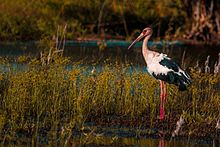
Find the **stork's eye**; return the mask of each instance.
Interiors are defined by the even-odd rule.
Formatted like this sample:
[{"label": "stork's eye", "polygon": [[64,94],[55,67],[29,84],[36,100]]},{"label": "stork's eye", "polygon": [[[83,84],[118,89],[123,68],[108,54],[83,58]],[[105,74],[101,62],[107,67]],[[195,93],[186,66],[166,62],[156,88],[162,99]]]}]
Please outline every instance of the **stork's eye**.
[{"label": "stork's eye", "polygon": [[145,34],[147,31],[148,30],[143,30],[143,34]]}]

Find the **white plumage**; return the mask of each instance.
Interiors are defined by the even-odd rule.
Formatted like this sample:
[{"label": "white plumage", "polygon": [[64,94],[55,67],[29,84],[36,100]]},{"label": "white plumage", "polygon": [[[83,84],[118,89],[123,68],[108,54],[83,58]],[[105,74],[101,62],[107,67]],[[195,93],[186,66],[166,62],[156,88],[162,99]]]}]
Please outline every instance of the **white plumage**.
[{"label": "white plumage", "polygon": [[149,53],[144,53],[143,55],[146,63],[147,65],[148,72],[152,75],[152,73],[155,73],[157,76],[157,74],[161,74],[168,75],[166,74],[170,71],[172,71],[172,70],[165,67],[158,63],[161,62],[162,59],[166,58],[167,55],[165,54],[160,53],[162,54],[160,54],[156,52],[150,51],[147,52]]}]

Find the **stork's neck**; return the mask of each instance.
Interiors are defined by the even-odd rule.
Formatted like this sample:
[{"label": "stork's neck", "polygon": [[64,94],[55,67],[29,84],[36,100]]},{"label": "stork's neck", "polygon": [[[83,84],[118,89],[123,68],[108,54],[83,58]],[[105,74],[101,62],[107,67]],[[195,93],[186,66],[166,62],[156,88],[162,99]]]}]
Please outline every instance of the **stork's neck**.
[{"label": "stork's neck", "polygon": [[151,37],[151,35],[147,35],[149,36],[146,36],[143,42],[142,47],[142,52],[144,55],[147,54],[147,53],[149,50],[147,46],[149,38]]}]

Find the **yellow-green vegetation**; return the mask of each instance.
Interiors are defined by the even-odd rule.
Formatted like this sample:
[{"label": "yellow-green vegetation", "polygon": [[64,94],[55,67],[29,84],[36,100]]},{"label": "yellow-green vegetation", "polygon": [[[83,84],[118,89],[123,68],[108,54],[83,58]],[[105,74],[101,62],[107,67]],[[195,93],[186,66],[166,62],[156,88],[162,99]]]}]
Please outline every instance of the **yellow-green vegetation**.
[{"label": "yellow-green vegetation", "polygon": [[[3,145],[9,141],[16,141],[18,145],[27,142],[34,144],[44,143],[49,144],[66,144],[71,140],[73,131],[84,131],[84,123],[90,120],[99,120],[104,119],[108,116],[125,117],[129,120],[136,120],[136,123],[129,123],[129,126],[138,125],[152,128],[165,127],[171,133],[175,127],[175,124],[181,114],[186,122],[182,129],[184,135],[191,135],[200,136],[209,135],[215,133],[215,128],[216,122],[220,115],[219,107],[220,103],[219,77],[209,74],[200,74],[192,71],[191,75],[193,80],[192,84],[188,91],[184,92],[178,92],[177,88],[170,85],[168,89],[169,92],[166,107],[166,123],[161,123],[158,118],[159,112],[159,89],[158,82],[152,78],[144,71],[133,68],[129,65],[120,64],[117,62],[113,64],[106,63],[100,68],[94,65],[90,66],[82,66],[83,62],[71,63],[69,59],[57,57],[53,59],[51,63],[47,65],[42,65],[40,60],[36,59],[29,60],[26,70],[16,70],[9,64],[7,60],[1,59],[0,86],[0,138]],[[18,61],[27,63],[24,57],[20,57]],[[67,65],[73,65],[71,70],[66,68]],[[88,137],[89,132],[83,134]],[[120,125],[124,126],[122,121]]]}]

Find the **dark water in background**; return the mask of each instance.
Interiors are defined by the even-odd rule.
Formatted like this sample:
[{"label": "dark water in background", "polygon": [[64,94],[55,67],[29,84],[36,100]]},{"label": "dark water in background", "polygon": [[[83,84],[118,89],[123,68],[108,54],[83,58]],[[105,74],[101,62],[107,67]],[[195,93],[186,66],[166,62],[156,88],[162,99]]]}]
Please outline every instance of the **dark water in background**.
[{"label": "dark water in background", "polygon": [[[101,65],[107,58],[111,61],[119,60],[123,63],[131,63],[135,66],[139,66],[144,67],[145,63],[141,53],[141,43],[139,43],[130,51],[127,50],[127,48],[130,44],[129,42],[119,41],[109,41],[105,42],[107,46],[103,48],[94,41],[81,42],[71,41],[67,41],[65,48],[64,55],[70,57],[73,61],[77,61],[82,60],[88,63],[96,63]],[[218,59],[218,54],[220,51],[220,46],[203,44],[197,45],[187,45],[180,42],[149,42],[149,48],[156,51],[165,53],[174,60],[185,69],[195,66],[198,59],[201,67],[203,67],[206,59],[209,54],[210,56],[210,66],[213,71],[213,65]],[[154,146],[158,146],[162,147],[167,146],[181,147],[190,146],[200,146],[204,147],[209,146],[216,146],[211,142],[207,143],[194,141],[184,140],[169,140],[161,138],[139,138],[134,136],[130,137],[126,137],[115,134],[119,137],[116,142],[113,146],[146,146],[146,145],[154,147]],[[14,58],[23,55],[38,57],[40,52],[37,48],[37,42],[31,41],[33,42],[0,42],[0,57],[3,56]],[[109,145],[105,143],[112,140],[112,137],[104,136],[104,144],[91,144],[87,146],[95,146],[100,145],[104,146]]]},{"label": "dark water in background", "polygon": [[[109,41],[103,42],[107,45],[103,48],[95,41],[85,41],[81,42],[77,41],[67,41],[65,47],[64,55],[72,58],[73,61],[76,61],[84,59],[84,62],[90,63],[93,62],[100,64],[107,59],[114,61],[115,59],[119,60],[123,63],[131,63],[135,65],[145,66],[144,60],[141,51],[141,42],[137,43],[137,44],[133,49],[128,51],[127,48],[130,44],[129,42],[121,41],[117,41],[111,40],[113,41]],[[210,65],[212,72],[213,70],[213,66],[218,59],[218,54],[220,51],[220,45],[196,44],[198,45],[187,45],[177,41],[170,42],[160,41],[158,42],[149,42],[148,44],[150,49],[156,51],[165,53],[185,69],[192,67],[196,65],[197,60],[199,61],[200,67],[203,67],[206,59],[209,54],[210,60],[209,66]],[[28,42],[0,42],[0,56],[14,57],[22,55],[34,56],[39,57],[39,52],[40,52],[37,48],[37,42],[30,41]]]}]

